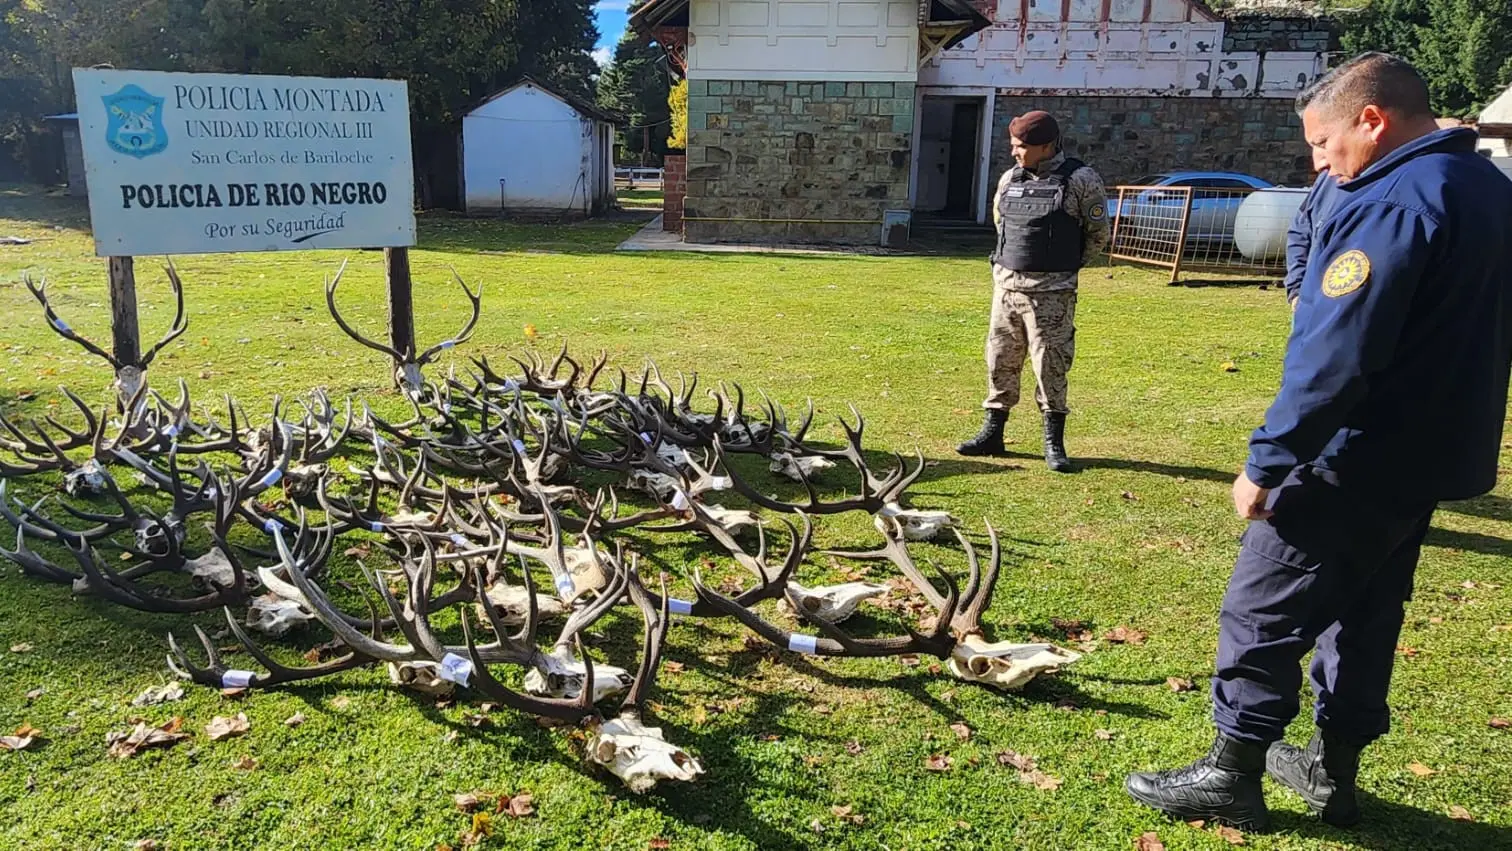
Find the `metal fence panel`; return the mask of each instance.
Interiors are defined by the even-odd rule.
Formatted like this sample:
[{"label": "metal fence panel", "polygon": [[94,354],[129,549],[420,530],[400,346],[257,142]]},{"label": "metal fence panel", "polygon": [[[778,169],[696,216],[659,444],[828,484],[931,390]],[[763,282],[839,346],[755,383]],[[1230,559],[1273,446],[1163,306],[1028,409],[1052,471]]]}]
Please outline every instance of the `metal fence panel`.
[{"label": "metal fence panel", "polygon": [[1113,237],[1108,251],[1111,258],[1172,269],[1171,283],[1179,281],[1182,272],[1258,274],[1273,278],[1285,274],[1285,236],[1307,190],[1282,188],[1260,189],[1190,186],[1117,186],[1108,205]]}]

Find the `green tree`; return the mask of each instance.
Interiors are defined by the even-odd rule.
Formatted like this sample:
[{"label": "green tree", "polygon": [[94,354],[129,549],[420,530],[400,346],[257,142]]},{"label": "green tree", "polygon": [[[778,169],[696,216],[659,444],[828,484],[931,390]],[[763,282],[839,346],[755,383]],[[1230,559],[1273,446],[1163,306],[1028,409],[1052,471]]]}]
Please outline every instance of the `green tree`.
[{"label": "green tree", "polygon": [[[645,41],[628,27],[617,43],[612,59],[598,79],[597,103],[627,117],[629,125],[621,133],[621,149],[627,154],[637,156],[646,165],[659,164],[667,148],[669,113],[668,95],[671,75],[666,58],[659,46]],[[633,12],[641,3],[635,2],[630,7]]]},{"label": "green tree", "polygon": [[688,134],[688,85],[685,79],[672,88],[669,97],[669,103],[671,114],[671,133],[667,143],[669,148],[681,150],[687,148]]},{"label": "green tree", "polygon": [[1375,0],[1359,12],[1345,17],[1341,43],[1346,56],[1373,49],[1401,55],[1419,68],[1428,84],[1433,105],[1440,115],[1470,118],[1512,82],[1512,5],[1505,0]]}]

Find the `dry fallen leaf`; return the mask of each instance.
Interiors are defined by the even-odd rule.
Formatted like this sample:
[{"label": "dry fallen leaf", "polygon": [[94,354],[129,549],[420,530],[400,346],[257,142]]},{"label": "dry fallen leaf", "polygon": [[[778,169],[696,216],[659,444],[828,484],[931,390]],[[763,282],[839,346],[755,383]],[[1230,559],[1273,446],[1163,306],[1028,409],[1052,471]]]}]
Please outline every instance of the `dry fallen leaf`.
[{"label": "dry fallen leaf", "polygon": [[133,845],[133,851],[157,851],[160,847],[156,840],[148,839],[144,839],[137,842]]},{"label": "dry fallen leaf", "polygon": [[304,723],[306,719],[302,712],[298,712],[283,722],[285,726],[292,728],[296,728]]},{"label": "dry fallen leaf", "polygon": [[233,767],[239,770],[249,771],[255,769],[258,764],[257,760],[249,756],[244,755],[232,763]]},{"label": "dry fallen leaf", "polygon": [[25,696],[28,703],[33,702],[44,694],[44,689],[41,688],[37,688],[27,692]]},{"label": "dry fallen leaf", "polygon": [[1232,845],[1240,845],[1245,844],[1245,839],[1243,833],[1233,827],[1225,826],[1218,826],[1217,831],[1219,836]]},{"label": "dry fallen leaf", "polygon": [[1232,373],[1240,371],[1238,367],[1233,361],[1226,361],[1221,366],[1223,371]]},{"label": "dry fallen leaf", "polygon": [[142,748],[158,746],[169,746],[181,740],[189,738],[189,734],[178,732],[184,721],[181,717],[176,716],[159,727],[149,727],[145,721],[138,721],[131,732],[109,732],[106,737],[106,742],[109,747],[109,755],[114,758],[127,758],[133,756]]},{"label": "dry fallen leaf", "polygon": [[969,740],[972,735],[972,730],[967,724],[960,722],[949,724],[951,730],[955,733],[957,737],[963,741]]},{"label": "dry fallen leaf", "polygon": [[1138,837],[1135,844],[1136,851],[1166,851],[1164,844],[1162,843],[1155,832],[1145,832]]},{"label": "dry fallen leaf", "polygon": [[662,662],[661,669],[668,673],[682,673],[685,669],[684,663],[673,661]]},{"label": "dry fallen leaf", "polygon": [[1022,772],[1030,771],[1035,769],[1035,762],[1033,758],[1021,755],[1011,750],[1006,750],[995,755],[999,764],[1012,766]]},{"label": "dry fallen leaf", "polygon": [[206,727],[206,732],[211,740],[215,741],[246,733],[250,726],[245,714],[240,712],[235,718],[231,718],[223,716],[215,716]]},{"label": "dry fallen leaf", "polygon": [[1021,772],[1019,779],[1024,782],[1031,783],[1038,789],[1046,791],[1055,791],[1064,783],[1061,779],[1035,769],[1027,772]]},{"label": "dry fallen leaf", "polygon": [[521,793],[508,798],[507,803],[501,798],[501,804],[505,804],[502,811],[514,818],[521,818],[535,813],[533,806],[533,796],[528,793]]},{"label": "dry fallen leaf", "polygon": [[662,851],[671,847],[671,840],[661,837],[657,837],[649,840],[648,847],[654,851]]},{"label": "dry fallen leaf", "polygon": [[1108,741],[1114,738],[1115,734],[1114,731],[1103,729],[1098,729],[1093,732],[1096,738],[1103,741]]},{"label": "dry fallen leaf", "polygon": [[1502,718],[1492,718],[1489,722],[1489,726],[1494,729],[1503,729],[1512,728],[1512,722]]},{"label": "dry fallen leaf", "polygon": [[132,706],[144,706],[155,705],[181,699],[184,695],[184,691],[181,685],[177,683],[170,683],[156,687],[152,687],[145,690],[130,702]]},{"label": "dry fallen leaf", "polygon": [[1436,771],[1420,763],[1414,762],[1407,766],[1411,772],[1420,777],[1426,777],[1435,774]]},{"label": "dry fallen leaf", "polygon": [[1145,643],[1146,634],[1136,629],[1124,626],[1118,626],[1111,630],[1103,636],[1104,640],[1114,643],[1127,643],[1133,645],[1141,645]]},{"label": "dry fallen leaf", "polygon": [[951,757],[944,755],[936,754],[927,758],[925,762],[925,766],[927,770],[941,772],[949,770],[953,762]]},{"label": "dry fallen leaf", "polygon": [[864,751],[864,746],[857,741],[852,740],[846,743],[845,748],[848,753],[852,755],[858,755]]},{"label": "dry fallen leaf", "polygon": [[1167,686],[1174,692],[1180,693],[1195,690],[1195,686],[1191,680],[1172,676],[1167,678]]},{"label": "dry fallen leaf", "polygon": [[1449,814],[1451,819],[1462,821],[1474,821],[1473,816],[1463,806],[1454,805],[1449,808]]},{"label": "dry fallen leaf", "polygon": [[9,751],[18,751],[27,749],[34,744],[41,732],[27,724],[23,723],[11,736],[0,736],[0,750]]},{"label": "dry fallen leaf", "polygon": [[344,695],[339,695],[331,700],[331,704],[332,708],[340,710],[345,709],[351,704],[350,698]]},{"label": "dry fallen leaf", "polygon": [[461,811],[465,813],[472,812],[479,806],[480,800],[479,796],[475,793],[454,794],[454,805]]},{"label": "dry fallen leaf", "polygon": [[1203,829],[1206,824],[1206,821],[1202,819],[1198,819],[1186,822],[1191,827],[1199,830]]},{"label": "dry fallen leaf", "polygon": [[34,649],[32,644],[26,643],[18,643],[10,647],[10,651],[17,654],[29,652]]}]

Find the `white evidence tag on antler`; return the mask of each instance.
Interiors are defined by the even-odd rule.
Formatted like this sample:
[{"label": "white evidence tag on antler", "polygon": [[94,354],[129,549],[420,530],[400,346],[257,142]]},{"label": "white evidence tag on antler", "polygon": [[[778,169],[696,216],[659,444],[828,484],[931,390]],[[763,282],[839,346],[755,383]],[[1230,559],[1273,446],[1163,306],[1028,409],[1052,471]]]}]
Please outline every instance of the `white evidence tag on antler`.
[{"label": "white evidence tag on antler", "polygon": [[269,488],[276,484],[283,478],[284,472],[282,469],[276,468],[263,477],[259,482],[259,486],[263,488]]},{"label": "white evidence tag on antler", "polygon": [[263,524],[263,529],[270,534],[275,534],[283,529],[284,525],[280,521],[275,518],[268,518]]},{"label": "white evidence tag on antler", "polygon": [[555,575],[554,583],[557,590],[562,596],[570,596],[575,589],[574,584],[569,576],[565,574]]},{"label": "white evidence tag on antler", "polygon": [[474,669],[472,663],[469,659],[448,653],[441,660],[437,674],[441,678],[466,687]]},{"label": "white evidence tag on antler", "polygon": [[674,490],[674,496],[671,504],[674,509],[681,510],[685,510],[691,506],[685,493],[679,488]]},{"label": "white evidence tag on antler", "polygon": [[222,688],[245,688],[250,686],[251,682],[256,675],[252,672],[239,670],[228,670],[221,676],[221,684]]},{"label": "white evidence tag on antler", "polygon": [[691,615],[694,603],[674,598],[668,598],[668,607],[670,614]]},{"label": "white evidence tag on antler", "polygon": [[795,633],[790,636],[788,647],[790,651],[803,653],[813,655],[817,655],[817,637]]},{"label": "white evidence tag on antler", "polygon": [[53,326],[58,330],[64,333],[71,333],[71,329],[65,321],[60,318],[55,318],[53,321]]}]

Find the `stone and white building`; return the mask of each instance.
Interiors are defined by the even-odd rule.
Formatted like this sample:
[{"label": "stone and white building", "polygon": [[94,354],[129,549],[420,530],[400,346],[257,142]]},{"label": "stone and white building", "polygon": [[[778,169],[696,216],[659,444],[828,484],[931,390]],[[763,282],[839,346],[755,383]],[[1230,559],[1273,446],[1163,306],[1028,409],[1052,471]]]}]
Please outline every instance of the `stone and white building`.
[{"label": "stone and white building", "polygon": [[691,242],[740,240],[877,244],[922,218],[986,223],[990,189],[1010,160],[1006,129],[1012,117],[1035,107],[1058,116],[1070,151],[1095,165],[1110,185],[1169,169],[1231,169],[1294,185],[1310,182],[1310,160],[1292,105],[1297,93],[1326,69],[1335,39],[1327,23],[1315,17],[1221,16],[1193,0],[651,0],[631,15],[632,27],[660,44],[689,82],[689,127],[683,207],[684,237]]}]

